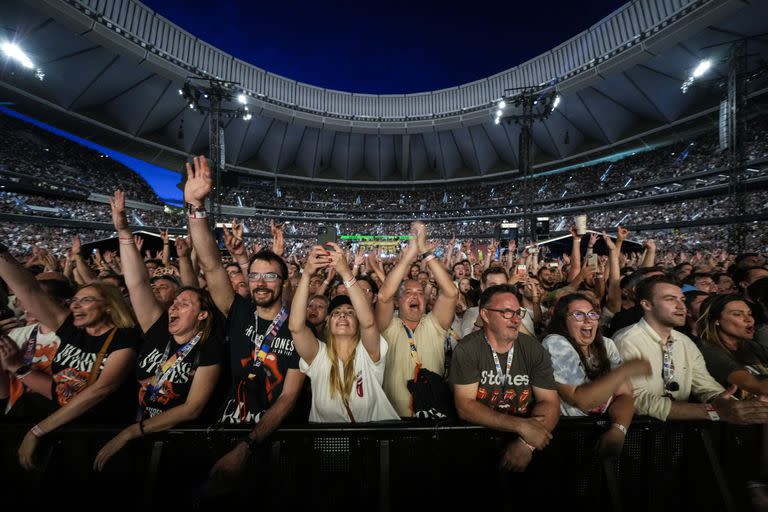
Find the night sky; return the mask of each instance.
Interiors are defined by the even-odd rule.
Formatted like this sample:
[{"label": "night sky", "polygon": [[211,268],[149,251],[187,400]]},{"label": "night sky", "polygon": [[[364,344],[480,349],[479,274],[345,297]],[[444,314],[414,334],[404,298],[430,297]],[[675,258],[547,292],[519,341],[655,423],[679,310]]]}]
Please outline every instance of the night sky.
[{"label": "night sky", "polygon": [[525,2],[466,1],[455,5],[428,1],[356,2],[251,2],[228,0],[212,4],[209,0],[143,0],[146,5],[201,39],[243,60],[274,73],[316,86],[358,93],[412,93],[450,87],[489,76],[514,66],[551,49],[597,22],[625,3],[617,0]]}]

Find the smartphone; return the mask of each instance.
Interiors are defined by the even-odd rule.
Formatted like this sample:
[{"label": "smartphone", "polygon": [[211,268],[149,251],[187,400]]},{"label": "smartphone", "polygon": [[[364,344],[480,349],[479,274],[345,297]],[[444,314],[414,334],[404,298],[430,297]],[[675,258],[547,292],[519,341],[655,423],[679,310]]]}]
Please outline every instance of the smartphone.
[{"label": "smartphone", "polygon": [[558,263],[556,262],[551,262],[547,265],[551,268],[558,268]]},{"label": "smartphone", "polygon": [[597,273],[598,271],[598,255],[594,254],[590,254],[588,258],[587,263],[588,266],[593,273]]},{"label": "smartphone", "polygon": [[317,244],[324,247],[327,242],[337,243],[337,234],[335,228],[331,226],[318,226]]},{"label": "smartphone", "polygon": [[516,275],[519,277],[527,277],[527,269],[526,265],[517,265],[516,270]]}]

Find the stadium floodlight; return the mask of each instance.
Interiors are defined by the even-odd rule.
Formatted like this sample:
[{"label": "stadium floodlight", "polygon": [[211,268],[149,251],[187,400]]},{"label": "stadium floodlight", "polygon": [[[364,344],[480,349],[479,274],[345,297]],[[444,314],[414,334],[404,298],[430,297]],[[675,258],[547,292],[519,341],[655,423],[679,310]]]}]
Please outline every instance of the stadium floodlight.
[{"label": "stadium floodlight", "polygon": [[700,62],[691,75],[695,78],[698,78],[711,68],[712,65],[711,60],[707,59]]},{"label": "stadium floodlight", "polygon": [[184,95],[184,91],[181,89],[178,90],[179,95]]},{"label": "stadium floodlight", "polygon": [[557,95],[554,100],[553,102],[552,109],[555,110],[553,109],[557,108],[561,101],[561,96],[559,95]]},{"label": "stadium floodlight", "polygon": [[506,103],[502,98],[497,105],[499,109],[500,110],[504,110],[502,109],[506,108]]},{"label": "stadium floodlight", "polygon": [[499,118],[503,116],[503,111],[500,109],[496,111],[496,117]]},{"label": "stadium floodlight", "polygon": [[33,69],[34,65],[31,60],[23,51],[19,46],[13,43],[7,42],[2,44],[2,50],[6,57],[12,59],[16,61],[24,67],[28,69]]},{"label": "stadium floodlight", "polygon": [[246,121],[248,121],[252,119],[252,114],[248,113],[246,113],[243,117],[242,119]]},{"label": "stadium floodlight", "polygon": [[494,123],[498,125],[499,123],[500,125],[500,118],[498,117],[496,117]]},{"label": "stadium floodlight", "polygon": [[247,100],[245,95],[243,94],[239,94],[237,98],[239,103],[244,104],[246,104]]},{"label": "stadium floodlight", "polygon": [[712,66],[712,61],[709,59],[705,59],[700,62],[693,71],[691,75],[685,80],[681,86],[681,92],[685,94],[695,80],[703,76],[706,72],[710,70]]}]

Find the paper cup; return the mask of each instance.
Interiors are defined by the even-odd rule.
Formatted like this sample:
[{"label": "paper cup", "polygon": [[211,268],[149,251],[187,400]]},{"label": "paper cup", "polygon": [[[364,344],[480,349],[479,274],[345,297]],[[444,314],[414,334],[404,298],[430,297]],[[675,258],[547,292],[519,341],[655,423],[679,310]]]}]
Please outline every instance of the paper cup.
[{"label": "paper cup", "polygon": [[578,215],[574,217],[574,219],[577,235],[584,235],[587,230],[587,215]]}]

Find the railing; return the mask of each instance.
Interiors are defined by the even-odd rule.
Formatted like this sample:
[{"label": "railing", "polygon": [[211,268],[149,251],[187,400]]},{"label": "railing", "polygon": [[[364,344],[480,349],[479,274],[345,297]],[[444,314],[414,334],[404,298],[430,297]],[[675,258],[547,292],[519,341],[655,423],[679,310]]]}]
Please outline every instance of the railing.
[{"label": "railing", "polygon": [[[620,458],[600,461],[594,449],[606,423],[570,418],[561,420],[550,446],[535,455],[526,473],[519,478],[498,472],[499,455],[512,436],[473,426],[409,422],[371,425],[306,425],[280,428],[262,448],[231,501],[262,507],[300,507],[313,510],[394,510],[427,506],[431,509],[471,505],[471,511],[493,506],[507,510],[531,500],[545,511],[566,503],[571,510],[722,510],[748,510],[747,482],[764,476],[764,432],[761,426],[742,427],[725,424],[676,422],[663,423],[647,418],[637,418],[630,428]],[[3,482],[28,499],[26,505],[76,494],[85,506],[98,491],[108,496],[123,508],[142,508],[173,500],[175,510],[184,498],[198,498],[209,469],[248,430],[238,429],[210,431],[204,428],[178,429],[132,442],[116,455],[99,476],[90,469],[96,453],[118,430],[105,428],[69,427],[46,436],[39,449],[39,471],[26,475],[15,462],[15,449],[28,426],[0,425],[0,442],[3,448]],[[224,498],[218,497],[213,501],[220,511]]]}]

